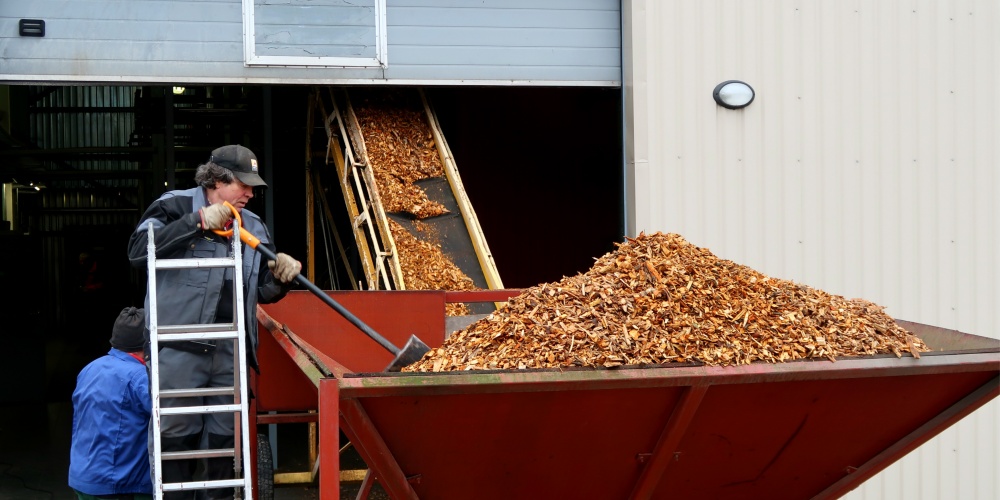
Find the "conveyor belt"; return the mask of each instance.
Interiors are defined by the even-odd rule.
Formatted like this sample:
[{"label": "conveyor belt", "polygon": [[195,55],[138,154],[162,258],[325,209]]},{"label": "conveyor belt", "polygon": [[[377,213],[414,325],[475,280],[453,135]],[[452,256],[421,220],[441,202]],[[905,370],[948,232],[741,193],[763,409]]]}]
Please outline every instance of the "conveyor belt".
[{"label": "conveyor belt", "polygon": [[[352,223],[353,234],[362,263],[364,279],[358,278],[368,290],[396,290],[411,289],[404,278],[399,253],[390,228],[391,219],[417,239],[438,246],[446,257],[480,289],[499,289],[503,287],[474,210],[465,192],[456,166],[432,108],[420,90],[387,89],[383,92],[414,92],[404,100],[423,107],[426,120],[434,140],[434,145],[442,163],[444,175],[419,180],[413,183],[424,191],[429,199],[444,206],[448,213],[418,220],[413,214],[400,212],[390,213],[385,210],[376,180],[379,165],[371,163],[363,134],[356,114],[358,99],[347,90],[318,89],[310,108],[310,121],[315,120],[317,110],[322,118],[327,134],[326,163],[335,167],[340,186]],[[485,313],[492,310],[492,304],[470,305],[470,313]],[[378,99],[379,90],[366,89],[357,91],[368,99]],[[417,228],[417,223],[426,226],[422,231]]]},{"label": "conveyor belt", "polygon": [[412,235],[419,240],[439,245],[445,255],[463,271],[472,280],[476,287],[483,289],[490,289],[489,283],[477,257],[476,251],[455,198],[445,178],[435,177],[415,183],[424,189],[430,199],[443,205],[448,209],[449,213],[418,221],[432,229],[421,231],[417,226],[418,220],[401,213],[388,213],[389,218],[401,225]]}]

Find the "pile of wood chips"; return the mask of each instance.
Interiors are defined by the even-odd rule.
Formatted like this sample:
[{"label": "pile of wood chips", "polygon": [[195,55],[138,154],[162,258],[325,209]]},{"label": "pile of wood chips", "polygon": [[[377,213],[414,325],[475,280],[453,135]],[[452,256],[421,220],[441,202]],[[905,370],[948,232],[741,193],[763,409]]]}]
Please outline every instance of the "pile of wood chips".
[{"label": "pile of wood chips", "polygon": [[[390,230],[394,238],[405,285],[407,289],[416,290],[476,290],[473,280],[444,255],[439,245],[432,244],[418,239],[397,222],[390,220]],[[446,314],[450,317],[469,314],[468,306],[461,303],[446,304]],[[415,226],[420,232],[430,232],[429,227],[418,221]],[[436,239],[433,234],[427,236],[432,239]]]},{"label": "pile of wood chips", "polygon": [[383,207],[388,212],[410,214],[419,219],[445,214],[449,211],[440,203],[430,200],[425,191],[414,183],[419,180],[444,176],[443,167],[434,142],[433,136],[423,110],[396,99],[388,99],[381,101],[366,99],[353,107],[364,137],[367,153]]},{"label": "pile of wood chips", "polygon": [[930,350],[923,341],[901,328],[880,306],[862,299],[849,299],[789,281],[772,278],[747,267],[715,256],[709,250],[692,245],[679,235],[658,233],[629,239],[612,252],[601,257],[588,272],[530,288],[491,315],[450,336],[445,343],[402,371],[427,372],[482,369],[525,369],[571,367],[604,367],[689,362],[720,366],[814,358],[829,359],[890,353],[900,357],[905,351],[918,358],[920,352]]}]

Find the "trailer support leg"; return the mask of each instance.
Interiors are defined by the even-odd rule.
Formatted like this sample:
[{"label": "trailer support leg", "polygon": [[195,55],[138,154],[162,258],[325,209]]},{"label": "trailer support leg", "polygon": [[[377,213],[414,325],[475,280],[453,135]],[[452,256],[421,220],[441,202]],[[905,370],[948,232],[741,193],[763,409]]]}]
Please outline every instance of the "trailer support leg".
[{"label": "trailer support leg", "polygon": [[362,500],[367,499],[374,484],[378,479],[370,469],[366,474],[363,480],[362,484],[360,488],[357,496],[357,500]]},{"label": "trailer support leg", "polygon": [[345,431],[357,450],[391,498],[417,500],[418,497],[383,439],[358,400],[354,399],[342,399],[341,404],[341,410],[346,424]]},{"label": "trailer support leg", "polygon": [[339,427],[339,391],[338,380],[334,378],[324,378],[319,380],[319,425],[320,429],[319,452],[320,459],[319,470],[320,499],[339,500],[340,484],[339,444],[340,440]]}]

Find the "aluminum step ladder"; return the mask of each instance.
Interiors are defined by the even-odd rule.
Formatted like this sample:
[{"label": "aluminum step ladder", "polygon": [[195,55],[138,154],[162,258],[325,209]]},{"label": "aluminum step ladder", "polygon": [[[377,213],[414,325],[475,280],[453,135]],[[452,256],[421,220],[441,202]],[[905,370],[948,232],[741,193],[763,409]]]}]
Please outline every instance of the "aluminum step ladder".
[{"label": "aluminum step ladder", "polygon": [[[237,498],[253,499],[250,462],[250,434],[247,384],[246,323],[244,308],[241,244],[238,227],[233,227],[231,257],[211,258],[156,259],[153,225],[148,228],[147,266],[149,303],[148,311],[150,336],[150,390],[152,399],[154,463],[153,481],[155,499],[161,500],[165,492],[233,488]],[[159,325],[156,290],[157,270],[191,268],[227,268],[233,270],[234,323],[171,325]],[[201,341],[234,342],[234,387],[196,388],[161,390],[160,385],[158,357],[160,342]],[[234,448],[204,449],[175,452],[163,452],[161,445],[161,417],[168,415],[234,413]],[[232,456],[234,463],[235,479],[164,483],[162,475],[163,460],[186,460]],[[161,408],[161,400],[167,398],[222,396],[232,395],[234,404],[192,406]]]}]

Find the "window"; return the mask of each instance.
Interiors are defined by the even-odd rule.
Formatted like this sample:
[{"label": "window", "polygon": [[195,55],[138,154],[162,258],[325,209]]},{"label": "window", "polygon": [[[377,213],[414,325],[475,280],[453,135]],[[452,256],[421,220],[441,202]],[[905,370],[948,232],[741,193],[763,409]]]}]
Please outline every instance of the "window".
[{"label": "window", "polygon": [[387,67],[385,0],[243,0],[245,66],[374,67]]}]

